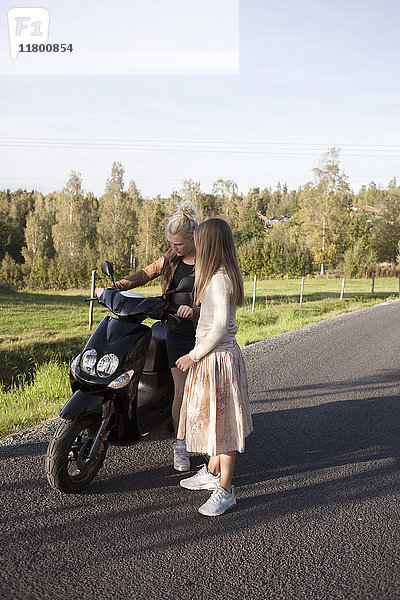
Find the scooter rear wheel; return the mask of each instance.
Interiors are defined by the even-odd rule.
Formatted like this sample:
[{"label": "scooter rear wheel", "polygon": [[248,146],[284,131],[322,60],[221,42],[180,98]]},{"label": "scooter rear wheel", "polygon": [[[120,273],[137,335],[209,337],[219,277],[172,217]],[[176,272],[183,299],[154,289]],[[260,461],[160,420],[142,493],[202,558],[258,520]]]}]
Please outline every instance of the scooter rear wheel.
[{"label": "scooter rear wheel", "polygon": [[51,486],[58,491],[66,493],[78,493],[86,489],[97,474],[103,463],[106,455],[108,444],[107,440],[101,441],[96,455],[89,460],[89,452],[100,426],[101,421],[96,418],[88,418],[84,420],[61,421],[54,434],[48,446],[46,457],[46,475]]}]

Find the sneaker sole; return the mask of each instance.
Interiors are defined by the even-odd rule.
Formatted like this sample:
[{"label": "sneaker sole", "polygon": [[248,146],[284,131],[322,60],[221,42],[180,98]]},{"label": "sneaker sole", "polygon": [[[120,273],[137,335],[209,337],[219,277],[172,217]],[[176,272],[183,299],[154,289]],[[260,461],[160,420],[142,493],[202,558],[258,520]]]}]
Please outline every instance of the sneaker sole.
[{"label": "sneaker sole", "polygon": [[191,470],[190,467],[191,466],[175,466],[174,464],[174,470],[181,472],[189,472]]},{"label": "sneaker sole", "polygon": [[181,487],[182,487],[186,489],[197,491],[195,490],[205,490],[214,491],[217,485],[217,484],[214,485],[210,484],[206,484],[202,486],[190,487],[189,485],[185,485],[184,480],[181,480],[180,483]]},{"label": "sneaker sole", "polygon": [[215,516],[219,516],[223,514],[228,510],[232,508],[236,505],[236,500],[235,503],[231,505],[220,511],[213,513],[209,513],[206,511],[202,511],[200,506],[200,508],[198,510],[199,513],[205,516],[211,516],[211,517]]}]

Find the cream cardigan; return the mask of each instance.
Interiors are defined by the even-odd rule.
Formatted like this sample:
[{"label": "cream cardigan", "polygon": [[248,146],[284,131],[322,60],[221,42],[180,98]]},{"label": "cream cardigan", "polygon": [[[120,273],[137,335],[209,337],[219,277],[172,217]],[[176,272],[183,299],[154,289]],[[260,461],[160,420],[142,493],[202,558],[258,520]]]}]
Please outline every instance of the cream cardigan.
[{"label": "cream cardigan", "polygon": [[225,272],[219,270],[211,279],[209,284],[206,289],[201,302],[199,319],[196,331],[196,340],[194,349],[188,353],[190,358],[196,362],[213,350],[223,350],[232,346],[235,340],[235,336],[238,329],[236,325],[236,305],[232,303],[231,290],[231,282]]}]

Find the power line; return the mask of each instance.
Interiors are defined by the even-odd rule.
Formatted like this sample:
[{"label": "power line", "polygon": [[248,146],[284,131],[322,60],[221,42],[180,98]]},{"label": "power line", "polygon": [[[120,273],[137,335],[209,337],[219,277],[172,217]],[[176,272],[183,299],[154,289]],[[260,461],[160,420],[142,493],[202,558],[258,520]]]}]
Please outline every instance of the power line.
[{"label": "power line", "polygon": [[[89,150],[112,150],[120,152],[125,151],[176,153],[182,152],[187,153],[223,154],[227,155],[236,154],[254,155],[277,156],[308,156],[319,157],[321,153],[297,150],[292,148],[267,149],[247,148],[226,148],[222,147],[218,148],[211,148],[184,146],[167,147],[165,146],[151,146],[129,145],[123,146],[98,144],[88,145],[76,144],[70,145],[59,143],[39,143],[35,144],[21,143],[5,143],[0,140],[0,147],[11,148],[29,148],[58,149]],[[368,151],[364,153],[356,153],[346,150],[343,154],[344,157],[364,158],[400,158],[400,149],[391,153],[380,153]],[[359,148],[358,152],[363,152]]]},{"label": "power line", "polygon": [[81,141],[85,142],[120,143],[128,143],[185,144],[195,144],[199,145],[208,144],[255,145],[278,146],[304,146],[333,147],[366,147],[370,148],[383,147],[400,147],[400,144],[373,144],[351,143],[339,143],[293,142],[277,142],[273,141],[269,142],[251,141],[250,142],[242,140],[238,141],[230,140],[225,141],[219,140],[169,140],[129,139],[92,138],[71,138],[39,137],[11,137],[1,136],[0,140],[8,140],[12,141],[23,140],[35,140],[71,142]]},{"label": "power line", "polygon": [[[135,151],[202,153],[237,154],[253,154],[283,156],[318,156],[326,150],[327,145],[319,143],[293,142],[256,142],[234,141],[166,140],[121,139],[117,140],[97,138],[59,138],[37,137],[0,137],[0,147],[63,149]],[[400,158],[400,144],[351,144],[347,143],[335,145],[341,147],[344,156],[363,158]]]}]

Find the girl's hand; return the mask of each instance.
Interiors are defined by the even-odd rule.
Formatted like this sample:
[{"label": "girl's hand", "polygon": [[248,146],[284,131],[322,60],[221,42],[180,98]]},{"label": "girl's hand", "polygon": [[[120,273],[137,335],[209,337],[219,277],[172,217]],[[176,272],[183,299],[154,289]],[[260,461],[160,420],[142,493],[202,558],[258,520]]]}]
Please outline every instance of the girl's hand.
[{"label": "girl's hand", "polygon": [[196,363],[190,358],[189,354],[188,354],[179,358],[176,362],[177,368],[184,372],[185,372],[192,366]]},{"label": "girl's hand", "polygon": [[189,306],[185,305],[181,305],[178,309],[176,315],[177,313],[177,316],[188,319],[192,319],[193,315],[193,309]]},{"label": "girl's hand", "polygon": [[99,287],[95,289],[95,295],[98,297],[104,292],[105,288],[103,287]]}]

